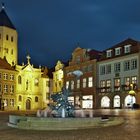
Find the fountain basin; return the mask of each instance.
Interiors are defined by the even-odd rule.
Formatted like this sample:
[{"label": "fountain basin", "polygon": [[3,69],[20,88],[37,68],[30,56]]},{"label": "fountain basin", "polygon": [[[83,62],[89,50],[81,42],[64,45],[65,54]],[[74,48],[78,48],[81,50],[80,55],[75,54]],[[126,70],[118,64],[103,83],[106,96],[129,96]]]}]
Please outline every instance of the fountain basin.
[{"label": "fountain basin", "polygon": [[122,124],[124,121],[124,119],[122,118],[115,117],[111,117],[107,120],[106,121],[102,121],[101,117],[87,118],[42,118],[34,117],[22,116],[10,115],[9,118],[8,126],[15,128],[21,129],[34,130],[69,130],[82,129],[95,128],[100,127],[104,127],[118,125]]}]

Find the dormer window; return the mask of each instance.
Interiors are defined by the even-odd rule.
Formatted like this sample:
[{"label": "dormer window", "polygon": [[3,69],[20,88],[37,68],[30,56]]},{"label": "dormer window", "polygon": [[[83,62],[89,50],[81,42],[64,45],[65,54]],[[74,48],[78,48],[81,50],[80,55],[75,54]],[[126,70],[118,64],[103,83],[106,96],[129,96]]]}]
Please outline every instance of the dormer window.
[{"label": "dormer window", "polygon": [[130,53],[130,46],[132,45],[128,44],[130,45],[125,45],[124,48],[124,53]]},{"label": "dormer window", "polygon": [[115,56],[120,55],[121,51],[121,48],[116,48],[115,51],[115,55],[117,55]]},{"label": "dormer window", "polygon": [[112,50],[107,50],[106,53],[107,58],[112,56]]}]

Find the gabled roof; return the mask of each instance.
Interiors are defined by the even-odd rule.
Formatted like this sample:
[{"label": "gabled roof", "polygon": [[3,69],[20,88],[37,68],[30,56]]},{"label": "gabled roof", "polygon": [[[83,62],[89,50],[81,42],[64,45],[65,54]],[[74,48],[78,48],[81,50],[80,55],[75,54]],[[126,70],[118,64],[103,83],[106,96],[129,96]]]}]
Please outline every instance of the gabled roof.
[{"label": "gabled roof", "polygon": [[112,49],[119,47],[124,47],[122,46],[126,45],[130,44],[136,46],[134,45],[138,45],[136,44],[140,42],[130,38],[128,38],[126,39],[125,40],[120,42],[121,43],[118,43],[115,45],[105,50],[104,51]]},{"label": "gabled roof", "polygon": [[0,26],[5,26],[16,30],[16,29],[9,18],[4,9],[3,7],[2,10],[0,12]]},{"label": "gabled roof", "polygon": [[4,57],[4,59],[0,58],[0,69],[15,70],[7,61]]}]

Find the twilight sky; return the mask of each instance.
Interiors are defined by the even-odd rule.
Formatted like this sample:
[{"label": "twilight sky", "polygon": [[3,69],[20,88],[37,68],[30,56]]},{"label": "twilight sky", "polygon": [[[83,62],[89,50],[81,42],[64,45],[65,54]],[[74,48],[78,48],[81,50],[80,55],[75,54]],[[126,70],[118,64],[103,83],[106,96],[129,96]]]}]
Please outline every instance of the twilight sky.
[{"label": "twilight sky", "polygon": [[37,65],[45,65],[51,67],[55,65],[58,60],[66,61],[71,58],[71,54],[76,46],[77,42],[79,42],[82,48],[88,48],[100,50],[103,50],[112,46],[128,38],[136,39],[140,41],[140,0],[76,0],[4,0],[0,0],[0,2],[5,2],[5,9],[9,17],[15,26],[18,32],[19,39],[18,43],[19,53],[19,63],[21,64],[22,61],[26,62],[26,55],[28,51],[31,57],[31,63]]}]

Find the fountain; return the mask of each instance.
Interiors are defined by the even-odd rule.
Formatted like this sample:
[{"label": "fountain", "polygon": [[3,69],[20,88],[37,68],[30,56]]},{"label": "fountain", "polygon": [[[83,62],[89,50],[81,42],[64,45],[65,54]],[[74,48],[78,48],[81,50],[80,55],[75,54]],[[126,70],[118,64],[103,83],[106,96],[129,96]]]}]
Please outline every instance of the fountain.
[{"label": "fountain", "polygon": [[10,115],[9,118],[8,126],[15,128],[23,129],[36,130],[70,130],[81,129],[97,127],[102,127],[116,125],[123,123],[123,118],[118,118],[112,117],[114,118],[109,118],[103,122],[101,117],[93,117],[93,114],[90,110],[89,114],[84,114],[84,111],[82,110],[75,111],[77,110],[75,110],[73,105],[68,101],[68,96],[72,95],[71,94],[68,90],[64,89],[63,89],[61,93],[52,94],[50,98],[51,98],[52,102],[49,103],[47,108],[43,110],[38,110],[36,116],[37,117],[24,116]]}]

